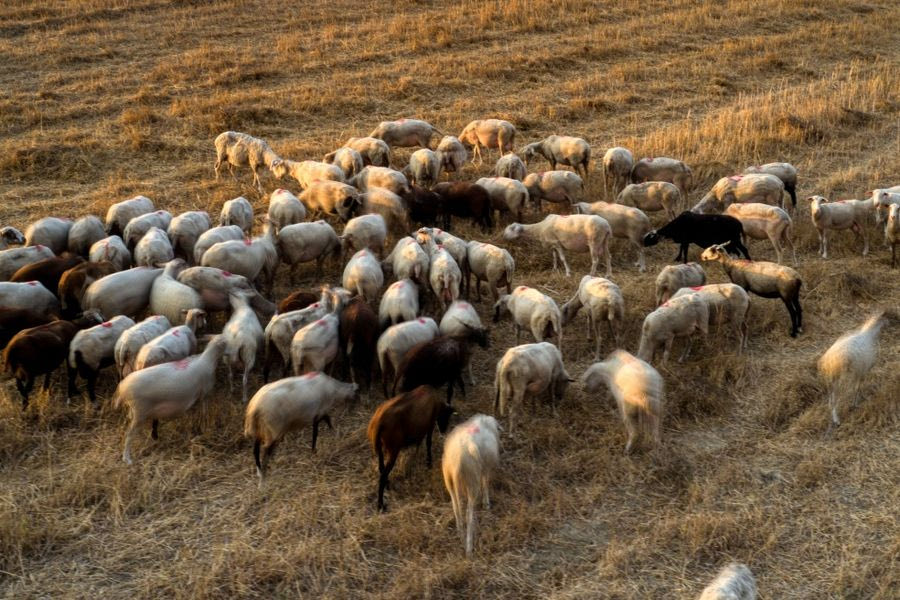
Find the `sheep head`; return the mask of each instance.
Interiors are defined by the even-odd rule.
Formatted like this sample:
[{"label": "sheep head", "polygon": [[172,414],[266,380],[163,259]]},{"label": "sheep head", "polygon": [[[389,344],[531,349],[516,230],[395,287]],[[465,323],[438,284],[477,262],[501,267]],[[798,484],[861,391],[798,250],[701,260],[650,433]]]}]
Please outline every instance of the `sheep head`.
[{"label": "sheep head", "polygon": [[516,223],[512,223],[505,228],[503,235],[504,239],[512,241],[520,238],[524,233],[524,228],[522,224]]},{"label": "sheep head", "polygon": [[288,167],[283,159],[277,159],[272,162],[273,163],[269,166],[270,170],[277,179],[283,179],[288,172]]},{"label": "sheep head", "polygon": [[15,244],[19,245],[24,244],[25,240],[24,235],[17,229],[11,226],[7,226],[0,229],[0,237],[8,244]]},{"label": "sheep head", "polygon": [[700,257],[702,261],[716,261],[727,255],[727,253],[725,249],[727,244],[717,244],[704,249]]},{"label": "sheep head", "polygon": [[529,164],[531,160],[537,156],[540,152],[541,142],[535,142],[529,144],[525,146],[522,151],[522,155],[526,164]]},{"label": "sheep head", "polygon": [[655,229],[647,233],[643,238],[643,246],[648,247],[658,244],[661,239],[660,233]]}]

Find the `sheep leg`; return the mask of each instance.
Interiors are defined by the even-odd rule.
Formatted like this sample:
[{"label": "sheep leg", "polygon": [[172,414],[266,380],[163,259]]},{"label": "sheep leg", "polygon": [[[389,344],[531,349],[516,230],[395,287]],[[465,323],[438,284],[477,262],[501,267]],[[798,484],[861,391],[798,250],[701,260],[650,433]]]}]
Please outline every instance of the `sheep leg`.
[{"label": "sheep leg", "polygon": [[769,239],[773,246],[774,250],[776,254],[776,260],[777,264],[782,264],[782,248],[779,239],[773,235],[769,233]]},{"label": "sheep leg", "polygon": [[674,341],[674,336],[670,336],[665,342],[662,362],[665,364],[667,363],[669,358]]},{"label": "sheep leg", "polygon": [[610,277],[612,275],[611,260],[611,255],[609,251],[609,238],[607,237],[602,245],[600,250],[601,250],[605,258],[606,268],[606,277]]},{"label": "sheep leg", "polygon": [[686,342],[685,347],[678,361],[680,363],[686,359],[690,352],[693,340],[693,336],[689,336]]},{"label": "sheep leg", "polygon": [[229,388],[228,388],[230,395],[233,390],[233,374],[231,361],[226,355],[225,360],[227,371],[227,377]]},{"label": "sheep leg", "polygon": [[475,385],[475,380],[473,374],[472,366],[470,361],[466,368],[466,371],[468,376],[469,384],[473,386]]},{"label": "sheep leg", "polygon": [[122,458],[125,463],[129,465],[134,464],[131,456],[131,447],[133,440],[138,428],[143,422],[133,420],[126,434]]},{"label": "sheep leg", "polygon": [[321,419],[318,417],[313,418],[312,437],[312,441],[311,450],[314,454],[316,451],[316,444],[318,436],[318,432],[319,424]]},{"label": "sheep leg", "polygon": [[483,474],[481,478],[481,483],[483,503],[483,508],[487,510],[491,507],[490,497],[489,490],[489,479],[486,474]]},{"label": "sheep leg", "polygon": [[456,523],[457,531],[461,541],[464,541],[464,536],[462,518],[462,512],[460,504],[459,489],[457,482],[451,479],[446,482],[450,492],[450,494],[452,507]]},{"label": "sheep leg", "polygon": [[624,421],[627,433],[627,440],[625,448],[625,454],[627,455],[631,454],[635,440],[637,436],[637,428],[633,418],[625,416]]},{"label": "sheep leg", "polygon": [[[459,387],[464,399],[467,397],[466,393],[465,384],[462,376],[461,374],[456,377],[456,381]],[[448,402],[449,404],[449,399]]]},{"label": "sheep leg", "polygon": [[[556,251],[565,269],[566,277],[570,277],[571,273],[569,266],[566,261],[565,256],[561,247],[555,246]],[[591,275],[594,275],[596,271],[596,259],[592,255],[592,268]]]},{"label": "sheep leg", "polygon": [[42,387],[43,391],[48,391],[50,387],[50,384],[51,372],[47,372],[44,377],[44,379]]},{"label": "sheep leg", "polygon": [[430,469],[432,466],[432,447],[433,425],[426,435],[426,467]]},{"label": "sheep leg", "polygon": [[836,385],[833,384],[830,389],[828,398],[828,402],[831,412],[831,422],[828,429],[829,433],[833,426],[839,426],[840,422],[838,416]]},{"label": "sheep leg", "polygon": [[250,361],[244,361],[245,363],[242,380],[242,396],[243,404],[248,404],[248,377],[253,365],[252,356]]},{"label": "sheep leg", "polygon": [[78,390],[75,384],[78,375],[76,370],[69,365],[67,359],[66,363],[67,383],[67,405],[70,398],[78,394]]},{"label": "sheep leg", "polygon": [[256,466],[256,471],[259,481],[259,485],[261,488],[264,476],[260,457],[261,441],[257,438],[254,443],[253,450],[254,461]]},{"label": "sheep leg", "polygon": [[27,408],[28,404],[28,398],[34,386],[34,377],[29,372],[28,377],[24,383],[19,379],[16,380],[16,385],[18,390],[22,396],[22,407],[24,412]]},{"label": "sheep leg", "polygon": [[828,258],[827,251],[827,229],[823,229],[819,231],[820,243],[820,253],[823,258],[826,259]]},{"label": "sheep leg", "polygon": [[638,252],[638,260],[635,265],[639,267],[639,272],[644,273],[646,270],[646,263],[644,249],[640,242],[634,242]]},{"label": "sheep leg", "polygon": [[516,340],[516,344],[519,345],[520,343],[521,331],[521,327],[516,322],[515,326]]},{"label": "sheep leg", "polygon": [[96,407],[97,403],[96,392],[96,382],[98,377],[98,373],[93,372],[87,376],[87,387],[89,398],[93,405]]},{"label": "sheep leg", "polygon": [[383,451],[379,442],[377,451],[379,463],[379,477],[378,498],[377,505],[379,510],[383,512],[386,508],[384,502],[384,491],[389,485],[389,475],[396,462],[397,455],[393,453],[387,464],[384,463]]},{"label": "sheep leg", "polygon": [[152,422],[151,427],[151,437],[154,441],[158,440],[159,436],[158,435],[158,429],[159,423],[158,419],[154,419]]},{"label": "sheep leg", "polygon": [[795,308],[793,299],[788,299],[782,298],[783,301],[789,313],[791,321],[790,337],[796,337],[799,328],[798,323],[798,319]]},{"label": "sheep leg", "polygon": [[472,555],[474,544],[474,537],[476,522],[475,503],[473,498],[469,497],[467,500],[467,523],[465,551],[467,557]]}]

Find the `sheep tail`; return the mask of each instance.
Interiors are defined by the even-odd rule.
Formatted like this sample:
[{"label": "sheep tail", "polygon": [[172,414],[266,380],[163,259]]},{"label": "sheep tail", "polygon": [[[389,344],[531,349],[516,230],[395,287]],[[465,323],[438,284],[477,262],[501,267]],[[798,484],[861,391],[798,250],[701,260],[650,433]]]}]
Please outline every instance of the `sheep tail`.
[{"label": "sheep tail", "polygon": [[254,438],[258,443],[259,435],[259,412],[255,410],[248,413],[245,419],[244,426],[244,436],[247,438]]},{"label": "sheep tail", "polygon": [[557,328],[553,321],[552,317],[548,317],[544,323],[541,332],[542,330],[543,339],[551,339],[556,336]]}]

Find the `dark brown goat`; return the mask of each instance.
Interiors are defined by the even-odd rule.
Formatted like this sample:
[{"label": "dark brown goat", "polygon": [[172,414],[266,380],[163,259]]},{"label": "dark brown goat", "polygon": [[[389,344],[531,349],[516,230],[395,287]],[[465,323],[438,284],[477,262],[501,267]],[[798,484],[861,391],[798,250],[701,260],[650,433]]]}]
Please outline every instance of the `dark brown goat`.
[{"label": "dark brown goat", "polygon": [[98,262],[84,262],[64,272],[59,280],[57,291],[63,313],[66,317],[71,317],[81,312],[81,300],[88,286],[95,281],[116,272],[114,264],[108,260]]},{"label": "dark brown goat", "polygon": [[433,430],[436,422],[441,433],[446,432],[452,412],[451,406],[439,398],[438,391],[426,384],[394,397],[379,406],[370,420],[367,431],[368,439],[378,460],[379,474],[378,497],[378,509],[385,510],[384,491],[389,485],[389,475],[395,464],[401,450],[420,443],[424,438],[426,442],[426,464],[429,469],[432,463],[432,454],[431,450]]},{"label": "dark brown goat", "polygon": [[489,231],[493,226],[492,207],[490,195],[484,188],[476,184],[467,182],[444,182],[436,185],[433,189],[441,198],[441,206],[442,226],[446,231],[451,231],[451,216],[470,219],[480,224],[485,231]]},{"label": "dark brown goat", "polygon": [[293,292],[277,304],[277,314],[283,314],[288,312],[305,308],[319,300],[321,293],[307,290],[298,290]]},{"label": "dark brown goat", "polygon": [[56,316],[36,312],[26,309],[0,308],[0,349],[5,348],[8,343],[16,334],[25,329],[35,327],[56,320]]},{"label": "dark brown goat", "polygon": [[350,300],[340,313],[339,320],[340,344],[344,355],[348,358],[351,382],[359,384],[366,394],[371,389],[373,362],[377,352],[376,347],[380,329],[377,315],[362,297],[357,296]]},{"label": "dark brown goat", "polygon": [[66,252],[61,255],[43,260],[23,266],[16,271],[9,280],[13,282],[39,281],[47,290],[57,293],[60,280],[63,274],[70,269],[86,261],[77,255]]},{"label": "dark brown goat", "polygon": [[467,335],[462,337],[454,337],[442,335],[414,347],[406,355],[397,370],[394,386],[394,390],[408,391],[421,385],[428,385],[438,388],[447,383],[447,402],[451,403],[454,383],[458,385],[465,397],[465,387],[461,374],[468,364],[471,352],[470,344],[475,341],[483,348],[488,347],[488,338],[486,330],[466,326]]}]

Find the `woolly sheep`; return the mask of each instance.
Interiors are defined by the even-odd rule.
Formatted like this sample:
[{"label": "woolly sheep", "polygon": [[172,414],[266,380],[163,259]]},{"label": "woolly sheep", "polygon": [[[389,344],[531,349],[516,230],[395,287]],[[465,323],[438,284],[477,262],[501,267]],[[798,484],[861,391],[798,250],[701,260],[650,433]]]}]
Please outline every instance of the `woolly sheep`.
[{"label": "woolly sheep", "polygon": [[792,207],[796,208],[797,200],[796,196],[797,174],[797,170],[792,164],[781,162],[777,162],[756,166],[750,166],[743,171],[743,174],[768,174],[779,178],[783,183],[785,191],[790,195],[792,203]]},{"label": "woolly sheep", "polygon": [[369,137],[380,139],[392,147],[412,147],[416,146],[429,147],[430,139],[435,135],[444,135],[439,130],[426,121],[414,119],[402,118],[394,121],[383,121],[370,133]]},{"label": "woolly sheep", "polygon": [[412,153],[410,157],[408,167],[404,171],[410,183],[416,184],[429,188],[436,184],[440,176],[442,165],[442,161],[440,155],[430,149],[422,148]]},{"label": "woolly sheep", "polygon": [[738,563],[731,563],[722,569],[708,586],[702,592],[697,600],[757,600],[757,586],[754,576],[746,565]]},{"label": "woolly sheep", "polygon": [[76,333],[69,346],[67,362],[68,386],[68,397],[70,398],[78,393],[76,385],[77,375],[86,380],[89,397],[91,402],[96,405],[95,385],[100,370],[114,363],[114,351],[117,343],[124,331],[135,325],[134,321],[130,318],[125,316],[116,316],[110,320],[90,328],[81,330]]},{"label": "woolly sheep", "polygon": [[111,274],[92,283],[87,289],[82,300],[82,308],[87,309],[95,309],[110,318],[117,315],[135,316],[141,312],[148,306],[150,294],[154,280],[163,272],[161,268],[138,267],[131,269]]},{"label": "woolly sheep", "polygon": [[263,234],[251,240],[236,240],[221,242],[214,245],[205,252],[201,261],[202,266],[215,267],[235,274],[242,275],[252,282],[259,280],[264,283],[265,290],[271,291],[275,275],[279,262],[279,254],[276,246],[277,242],[273,224],[268,221],[264,225]]},{"label": "woolly sheep", "polygon": [[783,245],[788,246],[793,254],[793,263],[797,263],[796,252],[792,239],[792,220],[785,210],[778,207],[760,203],[748,203],[744,204],[733,204],[727,207],[724,214],[731,216],[741,221],[745,241],[747,237],[755,239],[769,239],[772,244],[776,254],[776,262],[781,264],[783,255]]},{"label": "woolly sheep", "polygon": [[206,211],[187,211],[172,218],[167,231],[176,257],[182,258],[187,262],[192,264],[195,259],[195,247],[200,237],[211,228],[211,219]]},{"label": "woolly sheep", "polygon": [[360,192],[365,192],[372,188],[380,188],[388,190],[402,197],[410,194],[410,187],[407,178],[399,171],[386,167],[367,166],[355,176],[346,182],[357,188]]},{"label": "woolly sheep", "polygon": [[379,214],[384,218],[388,231],[403,232],[410,230],[410,223],[405,204],[401,196],[389,190],[373,187],[359,196],[363,214]]},{"label": "woolly sheep", "polygon": [[72,316],[81,312],[81,304],[86,289],[95,281],[110,274],[116,272],[115,266],[109,261],[83,262],[65,271],[60,278],[57,289],[57,295],[60,300],[60,305],[64,315]]},{"label": "woolly sheep", "polygon": [[60,254],[66,250],[68,246],[68,234],[73,224],[72,220],[53,217],[45,217],[29,225],[25,232],[25,246],[46,246],[55,254]]},{"label": "woolly sheep", "polygon": [[588,340],[592,332],[595,339],[595,360],[599,360],[602,337],[601,331],[603,323],[607,324],[610,335],[617,344],[620,336],[617,330],[621,330],[624,324],[625,308],[622,292],[616,284],[604,278],[585,275],[580,282],[578,288],[572,298],[561,307],[562,317],[561,325],[566,326],[575,318],[582,306],[587,307],[588,329]]},{"label": "woolly sheep", "polygon": [[388,287],[382,296],[379,306],[379,324],[382,330],[391,325],[406,321],[410,321],[416,318],[419,312],[419,289],[415,282],[408,278],[404,278],[397,281]]},{"label": "woolly sheep", "polygon": [[249,304],[248,298],[244,294],[239,293],[230,295],[232,313],[221,334],[226,340],[226,350],[223,359],[227,367],[227,374],[230,392],[232,386],[233,378],[232,371],[233,367],[243,367],[242,382],[242,400],[245,405],[248,400],[248,377],[255,364],[257,353],[264,340],[264,333],[257,317]]},{"label": "woolly sheep", "polygon": [[783,197],[784,185],[781,180],[773,175],[763,174],[752,174],[750,175],[737,175],[720,178],[713,187],[691,210],[700,214],[711,213],[720,213],[734,203],[758,203],[774,205],[779,205],[783,210],[784,206]]},{"label": "woolly sheep", "polygon": [[172,215],[168,211],[158,210],[137,216],[129,221],[125,228],[122,238],[128,248],[134,250],[138,242],[154,227],[164,231],[168,229],[172,219]]},{"label": "woolly sheep", "polygon": [[897,245],[900,244],[900,205],[895,204],[890,207],[885,231],[886,239],[891,247],[891,266],[895,269],[897,262]]},{"label": "woolly sheep", "polygon": [[463,272],[467,267],[467,253],[468,249],[467,242],[439,228],[433,228],[423,227],[416,231],[416,238],[419,244],[426,248],[429,246],[429,238],[435,244],[443,246],[451,255]]},{"label": "woolly sheep", "polygon": [[591,155],[591,148],[587,141],[581,138],[568,136],[551,135],[538,142],[530,143],[523,148],[522,153],[527,164],[538,155],[544,157],[550,164],[551,170],[556,170],[557,164],[570,166],[578,174],[583,178],[587,178],[588,171]]},{"label": "woolly sheep", "polygon": [[690,351],[694,334],[699,331],[704,337],[708,334],[709,310],[707,303],[699,294],[693,293],[676,298],[671,298],[646,316],[643,323],[637,356],[643,360],[651,362],[660,346],[664,346],[663,357],[663,364],[667,363],[675,337],[687,337],[687,342],[678,362],[684,361]]},{"label": "woolly sheep", "polygon": [[504,230],[504,239],[513,240],[522,238],[535,240],[550,247],[553,258],[553,269],[557,270],[557,256],[565,267],[566,277],[570,276],[571,272],[562,250],[580,252],[589,252],[591,260],[590,275],[595,275],[600,258],[605,257],[607,278],[611,275],[611,259],[609,251],[609,242],[611,235],[611,229],[609,223],[601,217],[594,215],[560,215],[550,214],[541,221],[534,224],[513,223]]},{"label": "woolly sheep", "polygon": [[881,223],[884,219],[886,213],[891,205],[895,205],[900,204],[900,186],[895,186],[890,188],[873,190],[871,199],[875,212],[875,219],[876,225]]},{"label": "woolly sheep", "polygon": [[341,247],[341,243],[333,228],[324,219],[312,222],[305,222],[287,226],[280,230],[277,237],[277,249],[282,261],[292,267],[291,277],[292,281],[296,280],[299,273],[299,267],[303,262],[316,261],[316,277],[321,276],[323,263],[328,256],[339,256]]},{"label": "woolly sheep", "polygon": [[218,312],[230,309],[230,295],[240,292],[252,295],[251,303],[259,314],[270,316],[275,312],[275,305],[259,295],[245,277],[213,267],[200,267],[187,268],[177,276],[178,281],[193,288],[200,294],[204,304],[204,309],[210,312]]},{"label": "woolly sheep", "polygon": [[21,245],[25,243],[25,237],[19,230],[11,226],[5,226],[0,229],[0,250],[6,250],[11,245]]},{"label": "woolly sheep", "polygon": [[254,217],[253,208],[249,201],[242,196],[224,202],[220,214],[219,223],[220,227],[231,225],[238,225],[244,233],[249,234],[252,229]]},{"label": "woolly sheep", "polygon": [[660,272],[656,279],[656,307],[669,300],[672,295],[681,288],[701,286],[706,283],[706,275],[702,266],[694,261],[686,264],[672,265],[667,265]]},{"label": "woolly sheep", "polygon": [[333,362],[337,356],[339,347],[339,320],[338,315],[331,313],[299,329],[295,334],[291,342],[290,352],[294,375],[298,376],[311,371],[321,371]]},{"label": "woolly sheep", "polygon": [[342,147],[335,151],[326,155],[322,162],[335,165],[342,170],[345,179],[349,179],[365,167],[363,156],[358,151],[348,147]]},{"label": "woolly sheep", "polygon": [[612,236],[618,238],[626,239],[638,249],[638,259],[635,265],[639,267],[640,272],[646,272],[646,265],[644,251],[643,238],[651,229],[650,220],[640,209],[626,206],[599,201],[590,204],[586,203],[575,203],[574,208],[575,214],[592,214],[602,217],[610,225]]},{"label": "woolly sheep", "polygon": [[340,237],[340,241],[345,253],[353,253],[366,247],[379,256],[383,253],[385,241],[387,236],[387,228],[384,218],[378,214],[368,214],[352,218],[346,224]]},{"label": "woolly sheep", "polygon": [[271,168],[274,175],[280,180],[289,175],[298,182],[301,189],[305,190],[315,181],[329,180],[343,183],[345,179],[342,169],[335,165],[313,160],[295,161],[285,159]]},{"label": "woolly sheep", "polygon": [[46,288],[39,281],[19,282],[6,282],[0,282],[0,307],[10,309],[26,309],[43,314],[59,315],[60,311],[59,301],[54,293]]},{"label": "woolly sheep", "polygon": [[342,286],[352,292],[361,296],[368,302],[375,302],[384,282],[384,278],[380,263],[372,252],[366,248],[357,252],[346,265],[342,276]]},{"label": "woolly sheep", "polygon": [[134,254],[134,261],[136,266],[141,267],[149,267],[168,262],[174,258],[174,251],[168,236],[164,230],[153,226],[140,240],[135,247]]},{"label": "woolly sheep", "polygon": [[201,309],[204,305],[203,299],[198,292],[191,287],[178,281],[177,276],[187,267],[183,259],[174,259],[166,264],[163,271],[154,281],[151,288],[149,303],[150,313],[165,316],[169,322],[176,326],[182,324],[189,309]]},{"label": "woolly sheep", "polygon": [[103,223],[100,219],[93,215],[89,215],[78,219],[74,222],[68,232],[67,241],[67,248],[69,252],[85,257],[87,257],[93,244],[105,238],[106,234]]},{"label": "woolly sheep", "polygon": [[132,267],[132,256],[122,240],[118,235],[112,235],[96,242],[91,246],[89,254],[89,261],[97,263],[107,261],[113,264],[118,272]]},{"label": "woolly sheep", "polygon": [[134,367],[136,356],[144,345],[164,333],[172,327],[168,319],[161,315],[153,315],[125,330],[117,340],[114,347],[114,359],[120,380],[136,369]]},{"label": "woolly sheep", "polygon": [[520,343],[521,331],[524,327],[530,330],[535,340],[539,342],[556,337],[558,347],[562,348],[562,319],[560,311],[554,300],[535,289],[525,286],[519,286],[510,294],[502,295],[494,306],[494,322],[499,322],[502,315],[507,313],[511,314],[514,322],[516,335],[516,344]]},{"label": "woolly sheep", "polygon": [[729,283],[681,288],[673,295],[673,299],[693,293],[697,294],[706,302],[709,313],[709,325],[715,324],[717,328],[726,323],[730,323],[738,342],[737,353],[741,354],[748,341],[748,325],[747,321],[750,305],[750,298],[746,291],[738,285]]},{"label": "woolly sheep", "polygon": [[275,315],[266,326],[264,331],[265,355],[263,371],[263,380],[267,382],[271,364],[275,357],[273,353],[277,352],[281,358],[281,373],[284,374],[290,362],[290,347],[293,337],[300,328],[321,318],[333,311],[333,307],[344,301],[342,290],[337,290],[326,285],[322,287],[319,298],[302,309],[294,310]]},{"label": "woolly sheep", "polygon": [[584,193],[584,183],[582,178],[575,173],[568,171],[554,170],[538,173],[528,174],[523,180],[523,184],[527,189],[531,200],[539,211],[541,208],[541,201],[545,200],[551,203],[563,203],[570,205],[582,200]]},{"label": "woolly sheep", "polygon": [[335,216],[346,222],[362,205],[359,190],[348,184],[336,181],[326,180],[319,180],[311,183],[299,196],[299,200],[313,218],[320,218],[324,216]]},{"label": "woolly sheep", "polygon": [[873,209],[871,202],[866,200],[843,200],[829,203],[823,196],[809,196],[812,221],[817,230],[820,241],[819,254],[827,260],[827,231],[850,229],[859,237],[863,239],[862,256],[868,255],[868,233],[866,228],[868,217]]},{"label": "woolly sheep", "polygon": [[492,172],[493,176],[504,177],[520,181],[524,180],[527,174],[527,170],[524,163],[517,154],[509,153],[499,158]]},{"label": "woolly sheep", "polygon": [[371,165],[385,167],[389,167],[391,157],[390,146],[382,140],[372,137],[364,137],[360,138],[352,137],[343,145],[359,152],[363,160],[365,166]]},{"label": "woolly sheep", "polygon": [[688,193],[693,188],[693,178],[691,169],[682,161],[666,157],[659,157],[655,158],[643,158],[635,163],[631,173],[631,183],[641,183],[651,181],[661,181],[675,184],[680,190],[682,197],[686,198]]},{"label": "woolly sheep", "polygon": [[616,203],[623,205],[630,204],[646,212],[663,210],[669,220],[673,220],[680,209],[682,202],[682,194],[678,187],[671,183],[665,182],[648,182],[637,184],[628,184],[617,194]]},{"label": "woolly sheep", "polygon": [[501,156],[514,150],[514,145],[516,133],[516,128],[507,121],[496,119],[481,119],[471,121],[461,132],[457,139],[467,148],[474,148],[473,159],[477,157],[480,165],[483,161],[481,147],[488,149],[497,148]]},{"label": "woolly sheep", "polygon": [[294,194],[287,190],[280,188],[274,191],[269,197],[269,202],[267,216],[269,220],[274,225],[276,232],[284,226],[301,222],[306,218],[306,208]]},{"label": "woolly sheep", "polygon": [[496,365],[494,388],[495,389],[494,408],[495,415],[508,415],[510,436],[515,434],[516,413],[523,405],[526,397],[535,397],[545,393],[549,394],[552,406],[556,406],[558,400],[562,398],[569,384],[572,380],[564,366],[560,350],[547,341],[538,343],[519,345],[508,349]]},{"label": "woolly sheep", "polygon": [[468,158],[468,153],[465,147],[456,136],[447,135],[442,138],[437,147],[436,152],[440,160],[442,170],[446,172],[460,172]]},{"label": "woolly sheep", "polygon": [[441,245],[435,243],[433,236],[426,236],[424,248],[430,259],[428,278],[432,291],[441,307],[442,311],[446,309],[447,304],[451,303],[459,297],[462,281],[462,271],[451,254]]},{"label": "woolly sheep", "polygon": [[440,335],[438,325],[433,319],[426,317],[421,317],[415,320],[402,322],[387,328],[378,339],[376,349],[383,380],[383,389],[386,397],[388,393],[388,380],[393,385],[395,378],[395,374],[403,359],[410,350],[417,345],[431,340]]},{"label": "woolly sheep", "polygon": [[484,188],[490,196],[493,210],[511,213],[517,222],[522,222],[522,213],[529,200],[528,190],[523,183],[517,180],[505,177],[485,177],[477,180],[475,184]]},{"label": "woolly sheep", "polygon": [[[446,310],[440,321],[439,328],[441,335],[459,338],[464,337],[474,330],[487,338],[487,331],[474,308],[468,302],[456,300]],[[475,385],[475,379],[472,371],[471,360],[466,363],[466,369],[469,385]]]},{"label": "woolly sheep", "polygon": [[159,364],[183,359],[194,353],[197,348],[197,333],[205,327],[207,322],[207,313],[201,309],[190,309],[186,311],[185,324],[173,327],[147,342],[140,348],[134,360],[134,371],[141,370]]},{"label": "woolly sheep", "polygon": [[108,234],[122,236],[129,221],[134,218],[143,214],[149,213],[155,210],[153,203],[149,198],[140,195],[133,198],[112,204],[107,211],[105,222],[105,229]]},{"label": "woolly sheep", "polygon": [[199,265],[202,261],[202,257],[209,248],[218,243],[233,240],[242,240],[245,234],[239,225],[229,225],[227,226],[220,226],[211,228],[201,234],[194,245],[193,252],[193,260],[195,265]]},{"label": "woolly sheep", "polygon": [[0,251],[0,281],[6,281],[22,267],[26,265],[35,263],[55,256],[54,252],[49,248],[42,245],[13,248]]},{"label": "woolly sheep", "polygon": [[392,250],[382,262],[382,267],[385,272],[393,274],[397,280],[408,278],[420,285],[426,284],[429,280],[430,257],[414,238],[407,236],[399,239]]},{"label": "woolly sheep", "polygon": [[475,277],[477,300],[481,301],[481,282],[485,280],[490,291],[493,303],[497,301],[499,297],[498,287],[506,286],[507,294],[512,293],[512,281],[515,270],[515,261],[507,250],[491,244],[476,241],[472,241],[467,244],[466,277],[465,285],[467,298],[470,281],[470,274]]},{"label": "woolly sheep", "polygon": [[271,149],[266,141],[240,132],[226,131],[217,136],[214,143],[217,156],[214,169],[217,181],[219,179],[220,169],[223,162],[227,162],[232,177],[236,180],[234,167],[249,166],[253,174],[253,181],[256,185],[260,194],[264,193],[259,176],[259,169],[264,166],[271,168],[281,162],[280,157]]},{"label": "woolly sheep", "polygon": [[604,190],[604,195],[608,192],[610,184],[614,195],[618,195],[623,188],[628,184],[634,163],[633,155],[628,149],[621,147],[614,147],[607,150],[603,157],[603,166],[602,171]]}]

